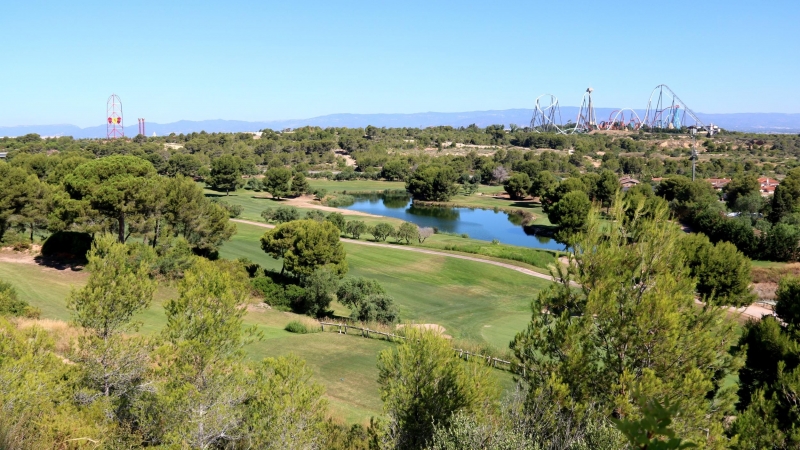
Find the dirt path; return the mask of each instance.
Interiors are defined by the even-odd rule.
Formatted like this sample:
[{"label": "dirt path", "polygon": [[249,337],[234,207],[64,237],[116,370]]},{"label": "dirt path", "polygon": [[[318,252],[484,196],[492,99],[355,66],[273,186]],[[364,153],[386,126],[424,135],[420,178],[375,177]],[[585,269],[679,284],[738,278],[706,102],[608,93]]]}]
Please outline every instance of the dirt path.
[{"label": "dirt path", "polygon": [[[534,277],[547,280],[552,282],[552,276],[521,267],[506,263],[458,254],[448,253],[422,248],[406,246],[395,246],[381,243],[357,240],[345,238],[339,238],[344,242],[361,245],[387,248],[397,250],[401,250],[460,259],[478,262],[506,268]],[[755,319],[760,319],[764,316],[769,315],[774,315],[773,311],[757,304],[753,304],[743,308],[736,308],[730,307],[729,310]],[[265,228],[274,228],[274,225],[240,219],[231,219],[232,221],[248,224]]]}]

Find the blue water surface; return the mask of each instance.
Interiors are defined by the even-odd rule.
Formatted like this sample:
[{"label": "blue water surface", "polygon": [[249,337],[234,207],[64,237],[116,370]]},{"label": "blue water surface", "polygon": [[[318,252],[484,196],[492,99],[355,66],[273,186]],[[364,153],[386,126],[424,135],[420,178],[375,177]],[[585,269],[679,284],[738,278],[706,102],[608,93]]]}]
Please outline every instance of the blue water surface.
[{"label": "blue water surface", "polygon": [[341,208],[400,219],[424,227],[435,227],[442,231],[460,234],[467,233],[471,238],[489,241],[496,239],[501,243],[527,247],[564,251],[565,245],[549,237],[534,235],[531,229],[514,223],[518,219],[501,211],[464,208],[422,207],[412,205],[410,198],[406,196],[354,195],[356,200],[354,204]]}]

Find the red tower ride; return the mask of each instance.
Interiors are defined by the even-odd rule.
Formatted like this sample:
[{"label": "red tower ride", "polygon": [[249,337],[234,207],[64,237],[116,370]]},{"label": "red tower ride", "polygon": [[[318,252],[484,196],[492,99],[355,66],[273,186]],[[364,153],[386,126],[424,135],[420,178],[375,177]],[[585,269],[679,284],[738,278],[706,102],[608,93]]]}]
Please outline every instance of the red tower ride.
[{"label": "red tower ride", "polygon": [[114,139],[124,137],[123,117],[122,104],[120,99],[116,94],[112,94],[107,101],[107,139]]}]

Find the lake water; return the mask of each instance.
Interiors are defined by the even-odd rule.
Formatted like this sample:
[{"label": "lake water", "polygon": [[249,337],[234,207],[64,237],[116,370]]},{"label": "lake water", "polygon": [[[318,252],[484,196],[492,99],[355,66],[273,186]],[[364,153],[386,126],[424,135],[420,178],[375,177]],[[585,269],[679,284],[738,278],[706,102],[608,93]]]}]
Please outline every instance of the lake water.
[{"label": "lake water", "polygon": [[534,248],[556,250],[565,250],[565,245],[549,237],[534,235],[530,228],[522,227],[518,218],[501,211],[497,212],[490,210],[463,208],[419,207],[412,204],[409,196],[355,195],[355,204],[341,208],[378,215],[396,218],[413,223],[421,227],[435,227],[442,231],[459,234],[467,233],[471,238],[489,241],[496,239],[501,243]]}]

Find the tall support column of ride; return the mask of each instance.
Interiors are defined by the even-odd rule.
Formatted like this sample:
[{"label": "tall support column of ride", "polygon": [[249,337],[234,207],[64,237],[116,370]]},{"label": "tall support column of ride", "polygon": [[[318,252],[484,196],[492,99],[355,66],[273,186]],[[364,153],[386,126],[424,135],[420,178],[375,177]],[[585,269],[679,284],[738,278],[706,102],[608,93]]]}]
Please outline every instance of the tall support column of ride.
[{"label": "tall support column of ride", "polygon": [[698,156],[696,149],[696,134],[697,128],[691,126],[690,131],[692,138],[692,154],[691,158],[692,162],[692,181],[695,181],[696,163]]},{"label": "tall support column of ride", "polygon": [[597,129],[597,124],[593,105],[592,94],[593,90],[590,86],[584,95],[582,103],[576,121],[576,125],[572,132],[588,132]]}]

